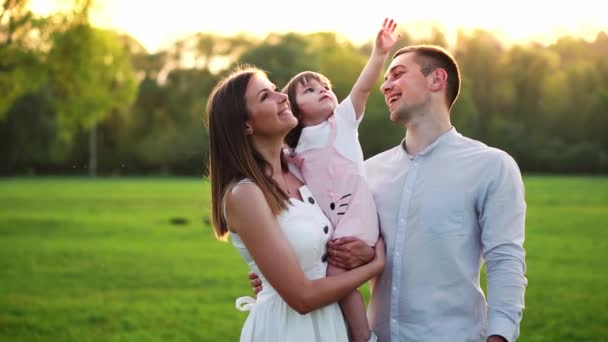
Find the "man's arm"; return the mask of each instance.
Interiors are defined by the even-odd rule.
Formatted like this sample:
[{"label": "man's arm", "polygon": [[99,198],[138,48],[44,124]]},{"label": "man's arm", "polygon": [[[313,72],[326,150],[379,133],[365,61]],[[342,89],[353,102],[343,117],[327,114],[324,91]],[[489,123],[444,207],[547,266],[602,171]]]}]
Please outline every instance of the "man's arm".
[{"label": "man's arm", "polygon": [[479,221],[482,231],[483,256],[486,262],[488,295],[488,342],[493,338],[503,337],[510,342],[516,340],[519,334],[519,327],[524,306],[524,294],[527,281],[524,275],[526,270],[525,259],[525,252],[523,246],[526,205],[524,197],[524,188],[520,172],[514,160],[504,152],[493,163],[497,168],[488,183],[484,195],[480,200],[479,215]]},{"label": "man's arm", "polygon": [[385,19],[381,28],[376,37],[375,44],[371,55],[367,63],[353,87],[351,91],[350,95],[355,111],[357,120],[360,119],[364,111],[367,100],[371,92],[379,78],[382,72],[389,52],[399,37],[400,36],[395,34],[396,23],[392,20]]}]

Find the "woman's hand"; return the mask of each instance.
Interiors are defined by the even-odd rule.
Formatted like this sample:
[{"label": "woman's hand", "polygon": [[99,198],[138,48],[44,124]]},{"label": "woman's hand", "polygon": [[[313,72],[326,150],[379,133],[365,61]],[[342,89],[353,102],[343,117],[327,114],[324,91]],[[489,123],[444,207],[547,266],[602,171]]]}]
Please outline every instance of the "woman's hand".
[{"label": "woman's hand", "polygon": [[330,264],[343,269],[349,270],[370,262],[373,258],[375,254],[374,248],[370,247],[368,244],[357,238],[353,237],[345,237],[332,240],[327,243],[329,257],[328,261]]},{"label": "woman's hand", "polygon": [[255,272],[251,271],[248,273],[248,277],[250,281],[250,285],[252,286],[252,291],[256,297],[258,293],[262,291],[262,283],[259,277]]}]

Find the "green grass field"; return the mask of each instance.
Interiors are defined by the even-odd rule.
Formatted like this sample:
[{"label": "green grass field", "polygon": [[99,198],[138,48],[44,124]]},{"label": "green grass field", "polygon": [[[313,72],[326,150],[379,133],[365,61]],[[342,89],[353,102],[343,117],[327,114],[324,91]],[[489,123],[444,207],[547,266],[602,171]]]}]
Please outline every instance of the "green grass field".
[{"label": "green grass field", "polygon": [[[215,240],[209,224],[210,197],[208,184],[193,178],[132,178],[91,180],[83,178],[19,178],[0,180],[0,341],[237,341],[246,314],[234,310],[234,298],[251,293],[246,277],[247,268],[231,245]],[[608,341],[608,268],[608,178],[529,176],[525,179],[528,207],[526,244],[529,282],[520,341]],[[173,219],[185,219],[187,224],[171,224]]]}]

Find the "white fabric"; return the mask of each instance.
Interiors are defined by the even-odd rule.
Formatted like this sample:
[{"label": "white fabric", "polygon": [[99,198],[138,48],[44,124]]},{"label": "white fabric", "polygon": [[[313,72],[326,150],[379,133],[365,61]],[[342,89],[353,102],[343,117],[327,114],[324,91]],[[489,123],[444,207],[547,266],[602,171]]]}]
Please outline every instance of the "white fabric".
[{"label": "white fabric", "polygon": [[[348,341],[346,326],[339,305],[335,303],[318,309],[306,315],[302,315],[290,308],[268,282],[255,263],[238,234],[230,233],[231,241],[252,270],[259,275],[263,288],[254,302],[252,298],[243,297],[239,298],[236,304],[239,310],[251,310],[241,332],[240,341],[273,342],[285,341],[302,342],[323,342]],[[301,268],[309,279],[325,278],[327,265],[323,258],[326,253],[326,244],[333,231],[331,224],[317,205],[316,201],[306,186],[301,186],[300,191],[303,200],[289,199],[289,208],[276,218],[297,257]]]},{"label": "white fabric", "polygon": [[[501,335],[511,342],[517,338],[524,302],[525,279],[524,224],[526,207],[522,179],[516,163],[507,153],[462,136],[452,128],[419,154],[410,156],[401,145],[367,160],[368,181],[377,206],[382,233],[387,245],[387,261],[384,272],[376,281],[368,309],[370,321],[379,341],[405,342],[410,341],[483,341],[490,335]],[[488,302],[480,286],[480,269],[484,260],[487,268]]]},{"label": "white fabric", "polygon": [[[350,96],[348,96],[335,108],[334,112],[336,127],[336,134],[335,147],[338,152],[348,159],[357,162],[357,166],[360,174],[365,178],[365,167],[363,161],[363,153],[358,138],[358,127],[363,117],[363,114],[358,121]],[[297,154],[313,149],[324,147],[327,143],[330,133],[329,122],[325,121],[315,126],[304,127],[295,150]]]}]

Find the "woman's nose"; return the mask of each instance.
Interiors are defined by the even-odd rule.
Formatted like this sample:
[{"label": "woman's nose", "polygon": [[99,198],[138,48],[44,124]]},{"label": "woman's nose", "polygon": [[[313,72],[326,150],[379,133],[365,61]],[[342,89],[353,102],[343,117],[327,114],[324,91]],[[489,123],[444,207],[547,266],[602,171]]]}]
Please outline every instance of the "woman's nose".
[{"label": "woman's nose", "polygon": [[277,92],[277,93],[279,97],[279,102],[282,103],[287,101],[288,99],[288,95],[280,92]]}]

